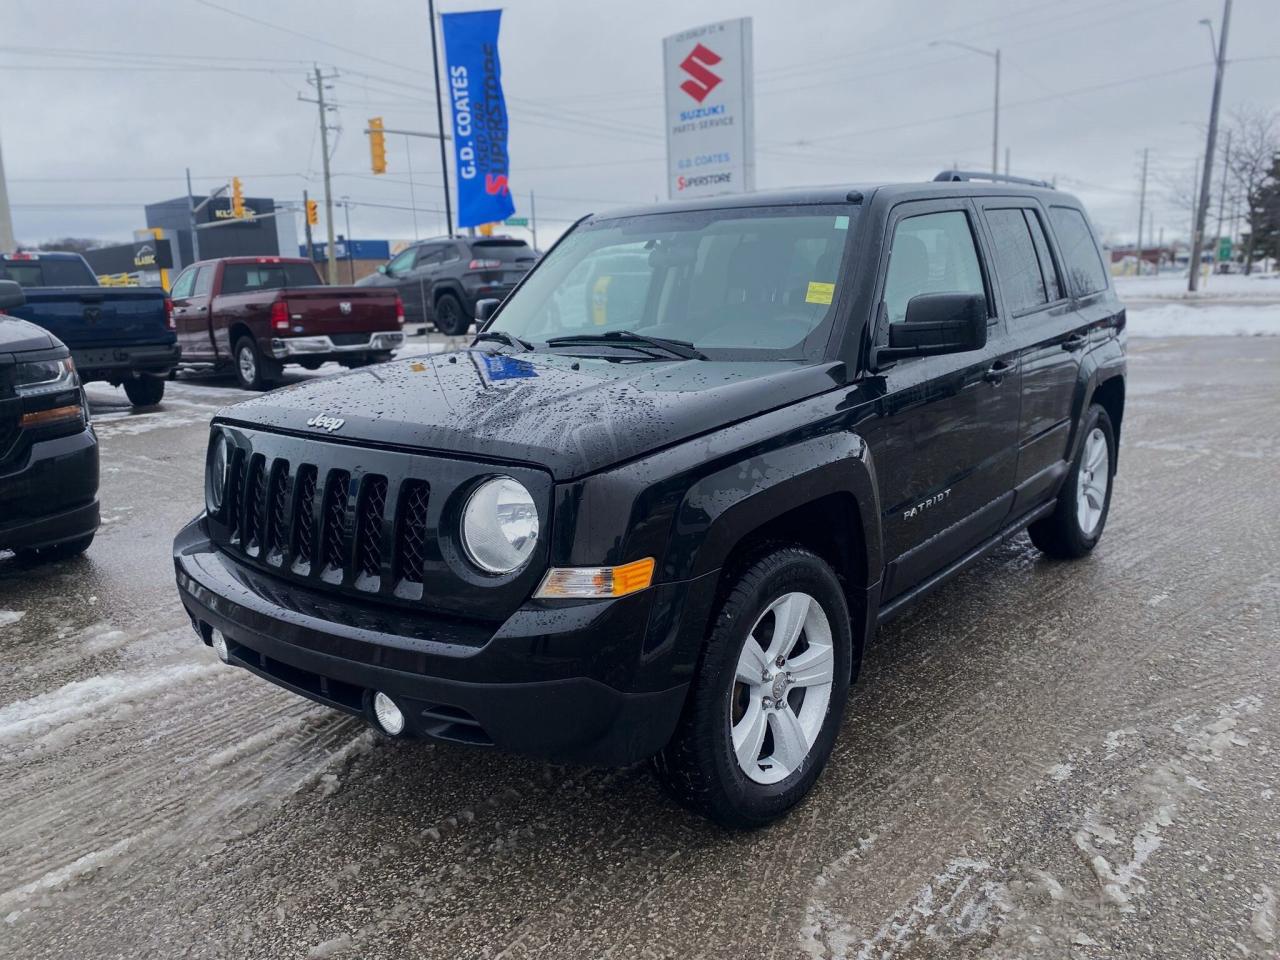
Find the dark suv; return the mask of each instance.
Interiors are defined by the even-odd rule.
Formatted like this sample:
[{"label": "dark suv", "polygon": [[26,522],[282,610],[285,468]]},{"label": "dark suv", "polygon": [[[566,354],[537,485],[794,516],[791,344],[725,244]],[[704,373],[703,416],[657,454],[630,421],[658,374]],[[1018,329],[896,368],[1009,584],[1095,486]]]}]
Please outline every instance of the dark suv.
[{"label": "dark suv", "polygon": [[830,754],[847,696],[875,627],[1020,530],[1052,557],[1083,557],[1099,542],[1107,517],[1125,399],[1124,316],[1081,204],[1048,186],[948,173],[944,182],[815,189],[719,198],[588,217],[567,234],[490,318],[470,349],[389,364],[247,401],[216,416],[208,450],[207,509],[175,539],[177,586],[198,633],[225,660],[322,703],[366,717],[386,733],[484,745],[571,762],[625,764],[648,756],[675,797],[726,824],[760,825],[780,815],[807,793]]},{"label": "dark suv", "polygon": [[24,293],[15,281],[0,281],[0,550],[13,549],[26,562],[73,556],[88,548],[99,524],[98,500],[99,463],[96,437],[89,425],[87,402],[68,348],[47,331],[24,320],[5,316],[2,311],[23,305]]},{"label": "dark suv", "polygon": [[535,264],[538,255],[525,241],[508,237],[446,237],[420,241],[403,251],[375,273],[358,281],[357,286],[394,286],[402,298],[407,325],[426,324],[429,320],[445,335],[465,334],[473,321],[476,303],[482,299],[503,299]]}]

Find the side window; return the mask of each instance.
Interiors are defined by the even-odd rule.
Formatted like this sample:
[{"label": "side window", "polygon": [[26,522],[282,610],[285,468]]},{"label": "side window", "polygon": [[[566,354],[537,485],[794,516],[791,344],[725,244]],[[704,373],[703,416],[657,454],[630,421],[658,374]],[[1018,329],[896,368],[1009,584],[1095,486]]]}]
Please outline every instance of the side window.
[{"label": "side window", "polygon": [[400,275],[409,271],[412,267],[415,256],[417,252],[416,248],[410,247],[399,254],[390,261],[387,266],[387,273],[393,275]]},{"label": "side window", "polygon": [[216,268],[210,264],[210,266],[199,267],[195,283],[194,291],[192,295],[197,297],[208,296],[212,290],[214,272]]},{"label": "side window", "polygon": [[462,250],[456,245],[452,244],[443,248],[443,253],[442,262],[449,263],[462,259]]},{"label": "side window", "polygon": [[1023,211],[1030,228],[1046,286],[1049,302],[1055,302],[1064,296],[1060,277],[1049,247],[1039,212],[1027,209]]},{"label": "side window", "polygon": [[414,267],[418,268],[442,262],[444,255],[444,249],[438,246],[420,248]]},{"label": "side window", "polygon": [[903,218],[895,227],[883,297],[889,323],[904,320],[909,302],[916,295],[932,293],[966,293],[986,295],[975,243],[967,215],[961,211],[946,211]]},{"label": "side window", "polygon": [[170,295],[172,299],[184,299],[190,297],[194,284],[196,272],[195,268],[189,267],[180,274],[173,284]]},{"label": "side window", "polygon": [[1108,285],[1108,278],[1090,226],[1081,211],[1071,207],[1051,206],[1050,217],[1064,262],[1064,266],[1076,296],[1084,296],[1106,289]]},{"label": "side window", "polygon": [[988,209],[985,214],[992,232],[996,273],[1006,306],[1012,314],[1017,315],[1033,310],[1048,302],[1044,281],[1030,231],[1021,208]]}]

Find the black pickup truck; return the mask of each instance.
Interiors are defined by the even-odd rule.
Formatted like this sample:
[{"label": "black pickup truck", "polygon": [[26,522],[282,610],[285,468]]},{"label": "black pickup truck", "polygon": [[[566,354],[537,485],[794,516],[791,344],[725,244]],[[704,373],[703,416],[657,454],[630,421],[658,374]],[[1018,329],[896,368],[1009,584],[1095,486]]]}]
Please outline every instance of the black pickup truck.
[{"label": "black pickup truck", "polygon": [[[213,421],[206,467],[206,510],[176,536],[174,556],[179,593],[199,635],[222,658],[307,697],[366,718],[385,733],[494,747],[572,762],[623,764],[651,756],[660,779],[678,800],[728,825],[759,826],[783,814],[807,794],[833,750],[849,688],[876,627],[1023,529],[1046,555],[1079,559],[1096,547],[1107,519],[1125,404],[1124,314],[1080,202],[1043,184],[947,171],[935,182],[867,185],[726,197],[591,216],[576,224],[503,302],[476,306],[484,325],[470,349],[403,360],[265,396],[222,411]],[[591,278],[591,310],[561,308],[583,301],[582,277]]]},{"label": "black pickup truck", "polygon": [[62,252],[17,252],[0,256],[0,280],[16,281],[24,290],[27,304],[10,312],[47,330],[70,349],[82,382],[103,381],[123,387],[133,406],[151,406],[161,402],[166,378],[180,359],[171,302],[163,289],[142,287],[103,287],[81,255]]}]

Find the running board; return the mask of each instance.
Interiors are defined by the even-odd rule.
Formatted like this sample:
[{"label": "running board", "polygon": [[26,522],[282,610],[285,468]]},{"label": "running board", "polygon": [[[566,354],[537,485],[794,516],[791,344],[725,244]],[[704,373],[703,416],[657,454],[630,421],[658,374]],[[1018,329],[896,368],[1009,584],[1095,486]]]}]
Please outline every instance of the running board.
[{"label": "running board", "polygon": [[889,603],[881,607],[877,615],[877,625],[887,622],[946,581],[952,576],[988,554],[1005,540],[1020,532],[1032,523],[1052,513],[1058,502],[1055,498],[1022,516],[993,536]]}]

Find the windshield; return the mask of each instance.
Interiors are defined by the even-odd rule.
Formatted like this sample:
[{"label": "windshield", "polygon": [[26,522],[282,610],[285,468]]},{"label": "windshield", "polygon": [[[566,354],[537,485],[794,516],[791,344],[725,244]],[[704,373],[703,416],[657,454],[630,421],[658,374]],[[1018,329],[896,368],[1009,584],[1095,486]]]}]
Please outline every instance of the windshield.
[{"label": "windshield", "polygon": [[[826,348],[842,258],[857,208],[853,206],[809,205],[784,207],[681,212],[603,221],[581,227],[555,247],[502,309],[489,330],[502,331],[539,344],[556,337],[591,336],[621,331],[690,342],[710,358],[778,359],[810,357]],[[611,355],[615,347],[600,347]]]},{"label": "windshield", "polygon": [[293,287],[320,286],[322,282],[317,270],[311,263],[227,263],[224,268],[221,292],[225,294],[235,294],[260,290]]},{"label": "windshield", "polygon": [[0,260],[0,279],[15,281],[25,288],[80,286],[97,286],[97,279],[82,259],[32,259],[10,260]]}]

